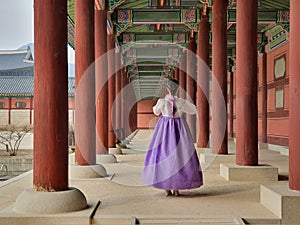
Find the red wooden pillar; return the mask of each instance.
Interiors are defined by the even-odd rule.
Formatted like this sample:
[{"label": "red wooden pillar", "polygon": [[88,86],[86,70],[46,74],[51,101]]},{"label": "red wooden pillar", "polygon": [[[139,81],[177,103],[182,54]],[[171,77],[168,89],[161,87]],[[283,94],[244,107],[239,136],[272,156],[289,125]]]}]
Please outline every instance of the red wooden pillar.
[{"label": "red wooden pillar", "polygon": [[257,102],[257,22],[258,0],[253,0],[251,1],[240,1],[237,7],[237,59],[236,64],[237,68],[236,85],[236,161],[237,165],[250,166],[256,166],[258,163],[258,127],[257,122],[258,118],[257,113],[258,109]]},{"label": "red wooden pillar", "polygon": [[300,20],[300,2],[297,0],[291,0],[290,3],[290,51],[289,55],[290,65],[290,88],[289,92],[290,96],[289,121],[289,189],[296,190],[300,191],[300,149],[299,150],[300,142],[299,134],[300,132],[300,107],[299,103],[300,95],[300,78],[299,74],[300,68],[300,42],[299,44],[300,36],[299,22]]},{"label": "red wooden pillar", "polygon": [[186,64],[186,51],[184,50],[182,50],[180,61],[179,79],[179,87],[180,85],[179,97],[184,98],[186,97]]},{"label": "red wooden pillar", "polygon": [[127,105],[128,98],[128,94],[127,96],[128,90],[127,92],[128,88],[128,80],[127,73],[128,72],[124,71],[125,72],[124,77],[124,84],[126,87],[123,92],[123,104],[124,102],[123,107],[124,105],[123,114],[123,120],[122,120],[124,128],[124,137],[125,139],[128,135],[128,103]]},{"label": "red wooden pillar", "polygon": [[233,75],[232,66],[230,67],[229,76],[230,76],[229,79],[230,84],[229,97],[229,136],[233,138],[234,137],[234,133],[233,128],[234,130],[233,123],[233,93],[234,77]]},{"label": "red wooden pillar", "polygon": [[29,109],[30,115],[30,122],[28,123],[32,124],[32,119],[33,105],[33,98],[31,95],[30,100],[30,111]]},{"label": "red wooden pillar", "polygon": [[198,44],[197,48],[198,62],[198,72],[197,81],[198,85],[197,92],[197,102],[198,118],[197,129],[198,133],[197,142],[197,147],[201,147],[203,148],[208,147],[209,139],[209,104],[208,100],[209,94],[209,58],[210,50],[209,37],[209,33],[210,27],[208,17],[206,14],[202,14],[201,20],[198,26]]},{"label": "red wooden pillar", "polygon": [[128,111],[129,120],[128,134],[129,135],[134,131],[136,130],[137,126],[137,107],[136,98],[133,86],[132,84],[129,84],[128,91]]},{"label": "red wooden pillar", "polygon": [[40,191],[63,191],[68,189],[68,93],[67,40],[67,23],[61,23],[67,19],[67,1],[59,0],[46,1],[40,0],[34,0],[34,17],[39,19],[34,19],[34,35],[35,39],[34,44],[35,49],[34,66],[34,102],[34,137],[34,153],[33,182],[35,190]]},{"label": "red wooden pillar", "polygon": [[[132,106],[131,110],[130,111],[129,117],[130,121],[129,121],[131,133],[137,129],[137,102],[135,102]],[[133,96],[132,95],[131,100],[135,101],[135,96]]]},{"label": "red wooden pillar", "polygon": [[227,143],[227,100],[227,10],[227,0],[213,1],[212,14],[213,19],[212,26],[212,58],[212,71],[213,75],[212,84],[212,151],[213,153],[224,154],[228,154]]},{"label": "red wooden pillar", "polygon": [[[165,5],[165,0],[158,0],[157,3],[157,8],[163,8]],[[161,28],[161,24],[156,24],[156,29],[158,32]]]},{"label": "red wooden pillar", "polygon": [[[197,85],[196,80],[197,74],[196,62],[197,64],[196,57],[196,45],[195,38],[193,32],[192,32],[189,38],[189,41],[187,47],[188,48],[187,55],[187,67],[186,88],[188,97],[190,97],[192,102],[196,105],[196,95]],[[196,142],[196,116],[194,115],[187,115],[187,122],[189,126],[193,140]]]},{"label": "red wooden pillar", "polygon": [[[127,105],[126,103],[125,108],[125,116],[126,116],[125,118],[126,122],[125,120],[125,124],[126,138],[129,134],[130,136],[131,131],[130,126],[130,110],[131,110],[128,103]],[[125,102],[129,103],[129,102],[131,98],[130,92],[131,93],[133,91],[132,86],[130,83],[129,76],[128,72],[127,74],[126,81],[126,85],[128,85],[127,89],[126,87],[125,100],[126,98]]]},{"label": "red wooden pillar", "polygon": [[96,93],[96,154],[106,154],[108,151],[108,104],[107,69],[107,33],[106,29],[107,19],[107,12],[105,6],[97,5],[95,11],[95,71]]},{"label": "red wooden pillar", "polygon": [[125,110],[126,102],[125,96],[126,84],[126,72],[124,68],[122,68],[121,73],[121,141],[125,139],[125,122],[126,108]]},{"label": "red wooden pillar", "polygon": [[179,80],[179,71],[178,64],[175,69],[175,73],[174,77],[178,82]]},{"label": "red wooden pillar", "polygon": [[113,123],[115,123],[115,116],[112,109],[115,98],[115,38],[114,34],[108,34],[107,38],[108,56],[108,146],[111,147],[115,147],[116,138],[114,132],[114,127],[115,127]]},{"label": "red wooden pillar", "polygon": [[96,154],[104,154],[108,152],[108,89],[107,82],[108,78],[107,71],[108,67],[107,62],[107,26],[107,14],[106,5],[100,6],[101,5],[96,6],[95,13],[95,77],[96,99]]},{"label": "red wooden pillar", "polygon": [[12,101],[12,97],[8,97],[8,124],[11,124],[11,115]]},{"label": "red wooden pillar", "polygon": [[119,96],[121,91],[121,78],[122,80],[121,73],[121,57],[120,48],[118,52],[116,52],[116,59],[115,64],[116,68],[115,85],[115,104],[114,108],[115,114],[115,127],[116,131],[115,133],[118,144],[119,143],[121,139],[120,135],[121,127],[121,96]]},{"label": "red wooden pillar", "polygon": [[171,79],[175,79],[175,71],[173,69],[170,77]]},{"label": "red wooden pillar", "polygon": [[95,74],[93,69],[95,56],[94,41],[94,1],[75,0],[75,18],[76,22],[75,33],[75,47],[76,45],[75,54],[75,111],[76,109],[75,118],[75,138],[76,142],[75,149],[75,163],[79,165],[93,165],[96,163],[95,144],[96,143],[95,138],[96,134],[95,129]]},{"label": "red wooden pillar", "polygon": [[267,54],[263,49],[262,56],[262,133],[261,142],[263,143],[267,143],[267,104],[267,65]]}]

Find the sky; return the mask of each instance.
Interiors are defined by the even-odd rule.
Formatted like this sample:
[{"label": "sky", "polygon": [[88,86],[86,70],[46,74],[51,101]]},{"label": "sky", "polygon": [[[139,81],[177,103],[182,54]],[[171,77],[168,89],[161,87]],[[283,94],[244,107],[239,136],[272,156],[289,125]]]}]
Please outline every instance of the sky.
[{"label": "sky", "polygon": [[[12,50],[17,49],[24,45],[34,42],[33,27],[33,0],[0,0],[0,50]],[[69,63],[74,63],[74,51],[68,46]]]}]

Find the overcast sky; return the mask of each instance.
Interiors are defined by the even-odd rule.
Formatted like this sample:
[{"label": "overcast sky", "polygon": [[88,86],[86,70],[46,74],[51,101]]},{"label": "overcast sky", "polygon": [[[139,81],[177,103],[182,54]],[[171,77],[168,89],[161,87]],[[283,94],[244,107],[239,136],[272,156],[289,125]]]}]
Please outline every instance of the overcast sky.
[{"label": "overcast sky", "polygon": [[[26,44],[32,43],[34,42],[33,27],[33,0],[0,0],[0,50],[6,50],[17,49]],[[74,55],[73,50],[70,50],[70,47],[68,47],[69,51],[69,62],[74,63]]]}]

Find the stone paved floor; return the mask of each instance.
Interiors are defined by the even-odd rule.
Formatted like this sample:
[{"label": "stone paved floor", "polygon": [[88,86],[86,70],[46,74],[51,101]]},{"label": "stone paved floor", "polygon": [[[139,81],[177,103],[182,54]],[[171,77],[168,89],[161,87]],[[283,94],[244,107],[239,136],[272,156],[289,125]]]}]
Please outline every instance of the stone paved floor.
[{"label": "stone paved floor", "polygon": [[[93,179],[70,180],[70,186],[78,188],[85,194],[89,202],[101,201],[93,219],[93,224],[102,224],[103,218],[109,218],[113,219],[120,218],[124,220],[124,224],[130,224],[129,219],[133,217],[140,218],[150,217],[151,218],[195,217],[208,218],[233,218],[238,217],[243,218],[247,221],[260,221],[265,221],[264,224],[278,223],[279,219],[261,204],[259,199],[261,182],[252,181],[248,182],[228,181],[219,175],[219,163],[235,162],[235,145],[233,141],[229,142],[229,149],[231,154],[224,156],[217,156],[209,165],[205,165],[204,176],[204,185],[197,189],[182,191],[180,197],[166,197],[163,191],[142,185],[141,182],[141,173],[146,150],[151,136],[151,130],[140,130],[129,145],[130,149],[123,149],[124,155],[117,155],[118,163],[114,164],[104,164],[109,176],[107,178]],[[6,185],[0,183],[0,210],[3,210],[13,204],[18,195],[25,189],[32,187],[32,173],[29,172],[21,178]],[[276,152],[268,150],[259,150],[259,164],[269,164],[279,168],[280,179],[286,180],[288,173],[288,158]],[[109,222],[106,224],[121,224],[121,222]],[[196,150],[200,153],[205,151],[204,149]]]}]

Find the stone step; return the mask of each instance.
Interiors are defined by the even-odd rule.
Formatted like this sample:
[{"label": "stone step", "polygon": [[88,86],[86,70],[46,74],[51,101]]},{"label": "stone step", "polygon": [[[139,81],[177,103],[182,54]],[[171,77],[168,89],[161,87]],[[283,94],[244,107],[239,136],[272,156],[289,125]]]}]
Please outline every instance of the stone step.
[{"label": "stone step", "polygon": [[115,215],[109,216],[105,216],[97,217],[93,219],[93,224],[98,225],[96,224],[107,225],[111,224],[126,225],[135,225],[139,224],[143,225],[184,225],[188,224],[203,225],[245,225],[244,221],[238,217],[230,217],[226,218],[226,217],[222,218],[222,217],[218,218],[214,217],[184,216],[180,217],[176,216],[131,216],[133,217],[127,216],[120,216]]},{"label": "stone step", "polygon": [[243,225],[245,224],[242,219],[237,217],[235,219],[234,217],[228,218],[223,218],[199,217],[195,217],[191,216],[190,218],[186,217],[168,217],[162,218],[164,217],[158,218],[135,218],[135,222],[134,220],[132,220],[132,224],[158,225],[161,224],[161,225],[165,224],[172,225],[192,224],[203,225],[207,225],[211,224],[212,225]]},{"label": "stone step", "polygon": [[282,181],[278,182],[266,184],[262,184],[260,187],[260,202],[267,208],[271,211],[278,217],[281,219],[282,224],[300,224],[300,191],[294,191],[289,189],[288,181]]}]

